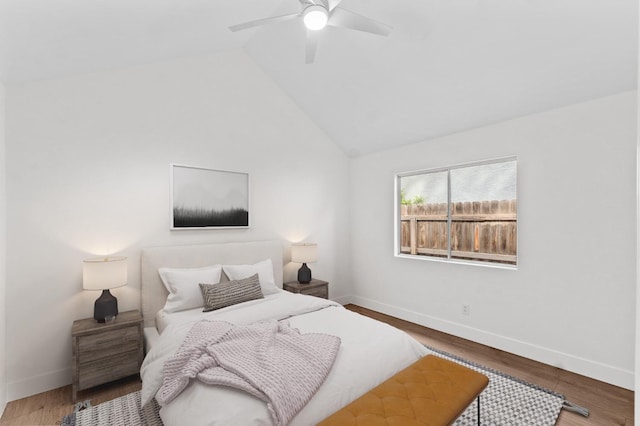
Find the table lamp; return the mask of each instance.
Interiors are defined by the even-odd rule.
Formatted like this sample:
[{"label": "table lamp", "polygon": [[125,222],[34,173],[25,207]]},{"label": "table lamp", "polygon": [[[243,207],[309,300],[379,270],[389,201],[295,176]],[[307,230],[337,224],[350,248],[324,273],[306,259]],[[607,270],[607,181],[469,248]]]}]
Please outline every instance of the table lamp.
[{"label": "table lamp", "polygon": [[312,278],[310,269],[308,268],[307,263],[312,263],[317,261],[317,243],[298,243],[292,245],[292,262],[302,263],[301,267],[298,271],[298,283],[305,284],[310,282]]},{"label": "table lamp", "polygon": [[127,257],[104,257],[89,259],[83,261],[83,288],[87,290],[102,290],[101,296],[95,301],[94,308],[94,318],[97,322],[102,323],[115,318],[118,314],[117,298],[110,293],[109,289],[123,286],[127,284]]}]

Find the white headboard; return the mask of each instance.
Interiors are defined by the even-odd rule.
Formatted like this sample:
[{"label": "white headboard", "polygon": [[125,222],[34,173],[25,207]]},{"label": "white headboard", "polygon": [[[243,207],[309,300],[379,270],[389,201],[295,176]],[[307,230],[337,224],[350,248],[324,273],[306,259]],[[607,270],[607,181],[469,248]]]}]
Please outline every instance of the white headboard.
[{"label": "white headboard", "polygon": [[[275,284],[282,289],[283,277],[283,245],[281,241],[275,240],[271,241],[247,242],[175,246],[143,248],[141,255],[141,290],[142,312],[145,327],[155,326],[155,314],[164,306],[168,293],[161,280],[158,271],[159,267],[185,268],[200,267],[218,264],[252,264],[271,257],[274,268]],[[222,281],[229,280],[223,273]]]}]

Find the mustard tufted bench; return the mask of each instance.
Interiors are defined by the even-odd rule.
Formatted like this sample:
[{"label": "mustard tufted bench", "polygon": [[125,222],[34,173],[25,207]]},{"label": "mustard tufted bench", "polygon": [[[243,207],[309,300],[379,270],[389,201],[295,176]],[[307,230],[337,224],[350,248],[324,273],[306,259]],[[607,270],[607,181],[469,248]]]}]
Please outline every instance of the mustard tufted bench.
[{"label": "mustard tufted bench", "polygon": [[432,355],[427,355],[324,420],[318,425],[325,426],[415,426],[419,425],[440,426],[452,424],[477,397],[478,401],[478,424],[480,424],[480,399],[479,395],[489,382],[487,377],[461,365]]}]

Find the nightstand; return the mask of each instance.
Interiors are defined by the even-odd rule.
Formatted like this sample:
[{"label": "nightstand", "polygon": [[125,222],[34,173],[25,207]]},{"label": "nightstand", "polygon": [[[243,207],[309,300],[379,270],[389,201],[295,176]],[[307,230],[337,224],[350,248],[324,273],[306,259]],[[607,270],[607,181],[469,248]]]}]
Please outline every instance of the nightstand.
[{"label": "nightstand", "polygon": [[144,356],[143,347],[143,320],[139,310],[120,313],[113,322],[105,323],[98,323],[92,318],[83,319],[74,321],[72,331],[73,374],[72,393],[73,402],[76,401],[78,391],[109,382],[138,373]]},{"label": "nightstand", "polygon": [[283,284],[283,289],[293,293],[297,293],[319,297],[323,298],[328,299],[328,282],[316,279],[312,279],[310,283],[305,284],[301,284],[297,281],[287,282]]}]

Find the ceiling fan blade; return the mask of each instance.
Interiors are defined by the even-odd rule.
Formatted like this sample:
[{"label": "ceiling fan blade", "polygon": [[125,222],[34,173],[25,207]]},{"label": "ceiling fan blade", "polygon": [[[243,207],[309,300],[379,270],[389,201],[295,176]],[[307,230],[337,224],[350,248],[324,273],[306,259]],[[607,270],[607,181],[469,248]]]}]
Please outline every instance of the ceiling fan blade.
[{"label": "ceiling fan blade", "polygon": [[314,62],[320,31],[307,30],[306,34],[306,53],[305,64],[311,64]]},{"label": "ceiling fan blade", "polygon": [[340,4],[342,0],[326,0],[326,2],[328,6],[329,11],[331,11],[337,7]]},{"label": "ceiling fan blade", "polygon": [[[308,6],[315,5],[320,5],[324,7],[329,10],[330,10],[343,0],[299,0],[302,6],[303,10]],[[334,2],[333,6],[330,4]]]},{"label": "ceiling fan blade", "polygon": [[336,27],[342,27],[374,34],[384,36],[388,36],[392,29],[390,26],[350,11],[340,7],[335,7],[331,13],[329,18],[328,25]]},{"label": "ceiling fan blade", "polygon": [[230,26],[229,29],[234,32],[247,29],[264,25],[277,23],[289,20],[294,19],[300,16],[300,13],[293,13],[295,14],[290,14],[261,19],[240,24]]}]

